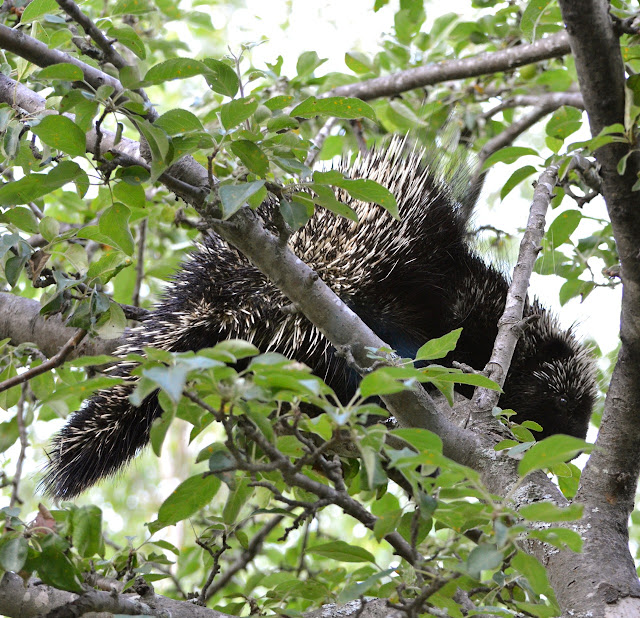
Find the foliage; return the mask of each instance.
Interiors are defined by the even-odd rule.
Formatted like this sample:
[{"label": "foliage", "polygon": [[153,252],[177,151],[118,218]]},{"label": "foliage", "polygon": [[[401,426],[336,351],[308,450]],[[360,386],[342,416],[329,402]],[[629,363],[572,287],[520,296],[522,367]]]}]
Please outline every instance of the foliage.
[{"label": "foliage", "polygon": [[[197,236],[201,212],[174,197],[161,180],[172,164],[189,154],[204,166],[216,183],[207,198],[208,211],[226,220],[246,204],[255,209],[269,196],[290,230],[301,228],[319,206],[354,219],[355,213],[336,198],[336,188],[398,214],[393,193],[373,181],[347,179],[334,171],[314,171],[309,153],[326,162],[389,134],[411,131],[416,141],[450,151],[453,162],[460,142],[479,152],[514,123],[514,106],[492,111],[498,99],[567,91],[577,80],[571,59],[554,58],[509,71],[466,78],[367,102],[353,97],[322,96],[337,87],[440,61],[503,48],[506,42],[527,42],[562,30],[558,7],[548,2],[474,1],[474,18],[447,13],[427,22],[422,1],[403,0],[377,54],[347,51],[344,72],[322,72],[323,59],[311,50],[300,54],[294,74],[284,75],[282,56],[265,67],[252,66],[252,45],[228,52],[209,38],[213,28],[207,10],[181,11],[173,2],[89,1],[80,7],[115,44],[127,64],[108,68],[124,87],[90,85],[76,65],[62,62],[42,69],[7,51],[0,70],[46,97],[47,111],[30,115],[6,103],[0,104],[1,164],[5,181],[0,188],[0,255],[2,290],[40,300],[44,315],[61,315],[67,324],[103,338],[118,338],[127,324],[128,304],[149,308]],[[421,429],[392,429],[366,420],[387,413],[370,398],[429,382],[451,400],[455,382],[490,387],[485,377],[421,362],[438,360],[455,347],[456,333],[427,344],[400,368],[382,368],[366,376],[355,399],[342,406],[323,382],[300,364],[234,340],[197,353],[176,354],[152,349],[137,358],[135,402],[159,389],[164,415],[151,432],[152,450],[164,459],[176,457],[170,426],[189,427],[188,439],[203,447],[153,512],[134,512],[116,486],[132,488],[129,478],[106,483],[107,504],[40,508],[34,523],[27,523],[29,508],[4,507],[0,567],[66,590],[78,591],[87,571],[132,584],[135,576],[164,583],[159,590],[182,599],[194,589],[202,602],[227,613],[297,612],[369,596],[386,598],[407,608],[416,600],[461,617],[454,593],[462,589],[485,611],[550,616],[560,611],[543,566],[521,549],[526,539],[539,539],[561,549],[581,551],[581,538],[560,523],[581,518],[580,508],[538,503],[515,512],[512,500],[489,494],[475,471],[444,457],[439,437]],[[563,181],[553,201],[557,211],[536,266],[537,273],[563,277],[560,303],[589,295],[596,288],[616,285],[598,273],[618,262],[610,225],[582,209],[595,191],[579,162],[607,141],[632,139],[629,127],[614,127],[594,140],[570,141],[583,127],[582,111],[563,104],[545,122],[544,148],[509,145],[480,160],[485,169],[504,163],[515,165],[499,196],[504,199],[545,167],[552,155],[560,164]],[[0,452],[10,452],[4,474],[7,496],[15,470],[12,446],[25,431],[35,445],[93,392],[119,381],[96,370],[108,357],[74,360],[0,393],[0,406],[7,411],[0,435]],[[510,411],[495,410],[516,438],[499,443],[495,449],[520,460],[520,474],[550,468],[567,498],[574,496],[581,471],[567,461],[589,446],[561,435],[535,443],[535,423],[516,425],[509,420]],[[77,38],[57,3],[35,0],[2,16],[9,27],[19,22],[44,45],[80,57]],[[0,382],[44,361],[31,344],[13,345],[0,341]],[[99,141],[143,140],[146,162],[110,153],[87,154],[87,135],[93,127]],[[186,43],[167,31],[167,22],[179,22],[195,43],[207,40],[208,52],[195,59]],[[124,519],[124,534],[114,543],[105,512],[114,510]],[[339,119],[316,154],[313,140],[329,118]],[[624,35],[628,64],[636,66],[635,37]],[[188,521],[177,541],[166,540],[173,525]],[[98,54],[81,60],[102,69]],[[584,221],[591,223],[587,237],[576,232]],[[142,88],[157,107],[155,119]],[[157,472],[145,470],[147,480],[157,480]],[[627,5],[613,2],[621,16]],[[155,456],[143,467],[158,467]]]}]

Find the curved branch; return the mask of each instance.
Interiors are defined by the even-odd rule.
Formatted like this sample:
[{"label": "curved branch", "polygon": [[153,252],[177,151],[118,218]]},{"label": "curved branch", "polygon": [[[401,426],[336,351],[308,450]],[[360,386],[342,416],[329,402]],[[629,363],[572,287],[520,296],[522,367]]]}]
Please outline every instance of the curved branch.
[{"label": "curved branch", "polygon": [[343,96],[356,97],[366,100],[387,96],[392,96],[410,90],[438,83],[510,70],[521,66],[568,54],[570,50],[567,34],[562,31],[530,44],[520,45],[503,50],[483,53],[472,57],[445,61],[402,71],[386,76],[338,87],[328,92],[325,96]]}]

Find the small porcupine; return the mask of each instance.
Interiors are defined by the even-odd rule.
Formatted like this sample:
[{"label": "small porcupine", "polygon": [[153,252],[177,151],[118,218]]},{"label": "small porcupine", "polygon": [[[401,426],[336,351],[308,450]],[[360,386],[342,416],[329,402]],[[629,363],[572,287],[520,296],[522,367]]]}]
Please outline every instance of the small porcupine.
[{"label": "small porcupine", "polygon": [[[386,148],[372,150],[343,171],[353,178],[370,178],[389,188],[397,197],[400,221],[379,207],[340,195],[357,213],[358,224],[322,209],[290,238],[290,246],[376,334],[404,357],[413,357],[422,343],[462,326],[463,330],[455,352],[447,358],[481,369],[489,359],[508,288],[507,278],[475,253],[468,240],[468,213],[436,168],[425,162],[424,153],[407,152],[402,139],[393,139]],[[239,252],[211,234],[177,273],[150,317],[130,332],[127,344],[118,352],[123,355],[150,346],[177,352],[202,349],[229,338],[248,339],[263,351],[276,351],[307,364],[331,386],[341,401],[348,401],[356,390],[359,378],[304,315],[283,311],[290,301]],[[526,305],[525,316],[535,316],[519,341],[499,405],[517,410],[516,421],[533,420],[543,426],[542,437],[558,432],[585,437],[595,394],[593,368],[588,350],[577,341],[572,330],[561,330],[555,318],[535,301]],[[122,385],[96,393],[67,423],[53,441],[49,467],[42,485],[57,498],[72,498],[102,478],[114,474],[147,444],[152,422],[162,414],[155,393],[146,398],[140,407],[133,407],[128,399],[132,385]],[[128,371],[124,363],[119,373]]]}]

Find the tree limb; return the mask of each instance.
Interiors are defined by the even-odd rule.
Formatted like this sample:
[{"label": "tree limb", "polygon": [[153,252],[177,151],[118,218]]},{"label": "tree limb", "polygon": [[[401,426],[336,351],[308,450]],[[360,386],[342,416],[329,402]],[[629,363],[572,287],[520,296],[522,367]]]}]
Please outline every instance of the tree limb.
[{"label": "tree limb", "polygon": [[[625,175],[618,174],[617,165],[621,158],[629,153],[630,145],[622,143],[612,143],[599,148],[596,153],[603,180],[603,190],[620,258],[623,289],[621,324],[621,347],[605,403],[603,418],[595,449],[585,467],[576,500],[586,505],[583,521],[584,552],[578,556],[558,555],[550,561],[550,577],[562,606],[576,609],[576,615],[604,616],[604,607],[615,612],[614,603],[620,610],[623,604],[636,608],[628,615],[640,613],[640,585],[633,560],[628,549],[628,518],[633,508],[640,465],[640,424],[637,419],[640,405],[640,240],[639,193],[632,190],[640,168],[637,153],[628,158]],[[625,72],[617,35],[609,13],[609,3],[605,0],[560,0],[560,6],[567,29],[592,134],[597,135],[604,127],[625,122]]]},{"label": "tree limb", "polygon": [[22,373],[7,379],[0,384],[0,393],[16,385],[24,383],[37,376],[61,365],[87,334],[87,330],[79,329],[59,350],[56,354],[46,361]]},{"label": "tree limb", "polygon": [[[54,356],[76,333],[78,329],[66,327],[59,315],[46,318],[40,314],[41,304],[37,301],[5,293],[0,293],[0,339],[9,338],[14,345],[27,342],[33,343],[48,357]],[[69,355],[68,359],[84,356],[92,356],[104,354],[111,354],[124,340],[123,338],[108,340],[95,338],[83,340]]]},{"label": "tree limb", "polygon": [[493,52],[488,52],[462,59],[448,60],[402,71],[389,75],[338,87],[328,92],[325,96],[341,96],[356,97],[366,100],[387,96],[391,96],[413,89],[444,82],[509,70],[525,65],[571,53],[566,32],[559,32],[529,44],[524,44]]}]

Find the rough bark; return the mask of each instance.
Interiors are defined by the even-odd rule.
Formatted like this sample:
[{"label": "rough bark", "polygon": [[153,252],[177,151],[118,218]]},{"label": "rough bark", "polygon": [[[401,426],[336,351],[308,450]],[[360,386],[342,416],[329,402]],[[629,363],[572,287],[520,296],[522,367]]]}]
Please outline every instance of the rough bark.
[{"label": "rough bark", "polygon": [[[55,355],[65,343],[73,337],[78,329],[66,327],[59,315],[46,318],[40,314],[41,304],[37,301],[24,298],[7,293],[0,293],[0,339],[9,338],[14,345],[27,342],[33,343],[48,357]],[[97,338],[85,338],[68,358],[109,354],[121,343],[121,339],[104,340]]]},{"label": "rough bark", "polygon": [[489,52],[466,58],[435,63],[406,70],[389,75],[352,84],[338,87],[327,93],[327,96],[343,96],[356,97],[366,100],[387,96],[392,96],[410,90],[448,81],[505,71],[551,58],[564,55],[570,52],[566,33],[560,32],[529,44],[525,44],[493,52]]},{"label": "rough bark", "polygon": [[[550,579],[563,607],[572,609],[574,616],[640,615],[640,587],[633,560],[628,549],[628,518],[633,508],[640,461],[640,333],[640,195],[632,190],[639,169],[637,158],[630,157],[625,175],[618,175],[617,163],[630,150],[626,144],[607,144],[596,152],[603,180],[603,192],[609,213],[622,267],[623,292],[621,322],[621,348],[607,396],[602,423],[594,452],[586,465],[576,500],[585,506],[581,529],[585,543],[581,555],[557,554],[549,562]],[[560,0],[561,11],[566,25],[592,133],[596,135],[606,126],[624,122],[625,99],[624,86],[624,67],[616,34],[605,0]]]}]

